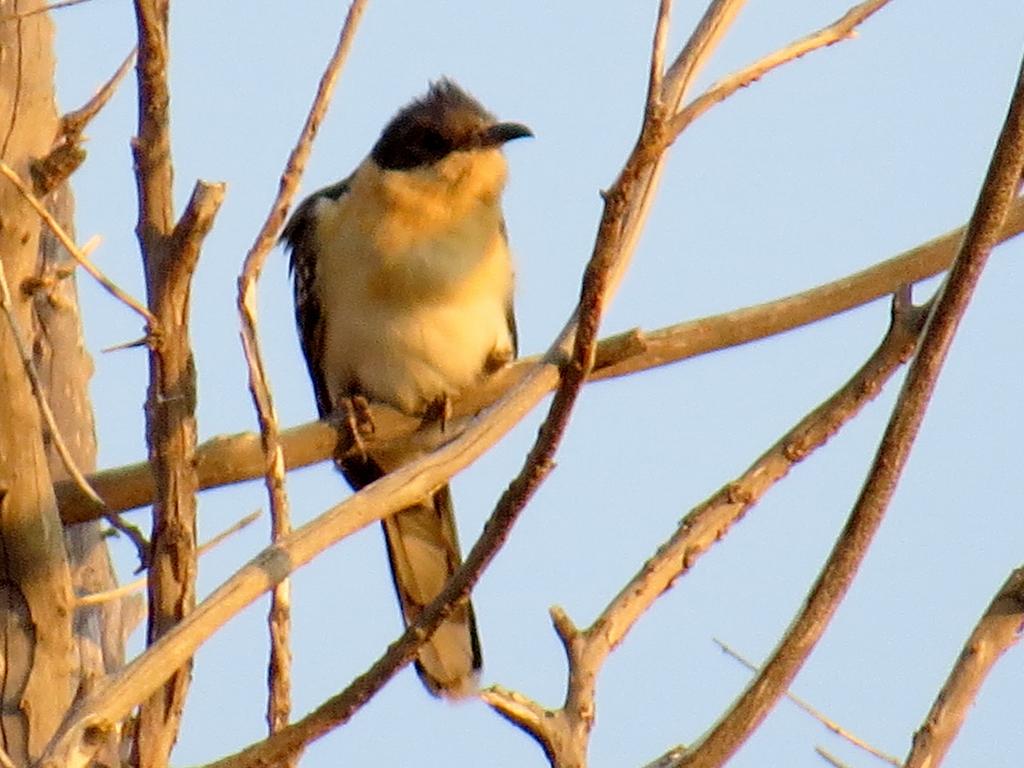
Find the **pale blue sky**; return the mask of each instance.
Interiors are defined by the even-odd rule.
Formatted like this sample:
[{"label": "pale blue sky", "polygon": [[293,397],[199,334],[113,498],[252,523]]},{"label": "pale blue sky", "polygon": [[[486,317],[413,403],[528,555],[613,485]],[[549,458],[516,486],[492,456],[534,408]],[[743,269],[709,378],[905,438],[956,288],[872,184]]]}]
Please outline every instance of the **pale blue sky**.
[{"label": "pale blue sky", "polygon": [[[773,298],[862,268],[964,222],[975,199],[1024,46],[1024,6],[1017,0],[970,4],[895,0],[850,41],[787,66],[708,113],[679,140],[635,261],[604,329],[652,328]],[[880,302],[810,329],[585,390],[554,472],[474,594],[486,658],[483,681],[515,688],[552,706],[564,691],[563,657],[546,615],[553,603],[586,625],[669,533],[683,513],[733,476],[854,371],[883,333],[889,308]],[[451,75],[501,118],[529,123],[537,139],[511,144],[506,213],[519,267],[518,319],[523,352],[544,349],[572,308],[600,209],[598,191],[612,181],[636,135],[656,2],[408,2],[372,0],[303,184],[303,194],[343,176],[363,157],[390,115],[438,76]],[[992,592],[1024,558],[1024,519],[1015,478],[1020,462],[1024,244],[998,249],[961,330],[896,500],[854,588],[793,689],[878,747],[901,755]],[[641,765],[676,743],[694,741],[743,687],[748,674],[712,645],[717,636],[756,659],[767,654],[798,608],[856,497],[898,385],[895,381],[865,414],[778,487],[642,620],[602,671],[591,757],[594,767]],[[270,202],[347,7],[346,2],[236,2],[176,2],[172,8],[172,121],[179,211],[196,177],[227,182],[228,192],[195,278],[193,328],[199,370],[201,438],[254,428],[235,314],[235,277]],[[364,670],[401,629],[380,535],[375,526],[320,557],[295,578],[295,705],[303,714]],[[455,707],[431,699],[407,669],[346,727],[311,747],[302,765],[541,766],[547,764],[534,743],[475,701]],[[203,763],[261,737],[266,646],[263,600],[228,625],[200,652],[175,764]],[[136,120],[132,77],[88,130],[90,159],[74,177],[80,238],[104,236],[95,260],[128,290],[142,296],[129,139]],[[135,316],[83,280],[87,339],[97,361],[93,390],[104,467],[142,459],[146,360],[139,350],[100,355],[99,349],[139,337]],[[135,27],[129,2],[98,0],[57,13],[60,106],[77,108],[131,48]],[[308,420],[316,413],[293,326],[285,257],[278,251],[269,260],[261,290],[261,332],[278,409],[285,426]],[[947,764],[1017,766],[1024,749],[1019,713],[1024,657],[1018,648],[995,669]],[[751,0],[700,83],[710,81],[843,14],[845,2]],[[733,762],[735,766],[819,767],[818,743],[859,767],[873,764],[784,701]],[[454,483],[461,533],[467,549],[535,434],[536,415]],[[295,519],[307,521],[349,492],[337,474],[323,466],[288,478]],[[260,483],[202,495],[199,522],[204,539],[265,502]],[[204,595],[266,543],[265,520],[203,561],[199,588]],[[701,8],[679,2],[671,40],[678,46]],[[134,566],[128,548],[116,545],[124,575]]]}]

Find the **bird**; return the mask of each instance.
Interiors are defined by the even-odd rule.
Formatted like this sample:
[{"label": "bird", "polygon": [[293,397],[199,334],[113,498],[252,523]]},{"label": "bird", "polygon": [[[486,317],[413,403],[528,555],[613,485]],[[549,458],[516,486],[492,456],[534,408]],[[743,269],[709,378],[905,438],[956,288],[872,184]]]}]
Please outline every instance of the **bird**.
[{"label": "bird", "polygon": [[[339,414],[352,414],[353,404],[383,403],[407,414],[441,419],[452,399],[516,357],[519,346],[513,306],[514,268],[501,204],[508,173],[503,147],[507,142],[534,135],[525,124],[499,121],[454,81],[445,77],[429,84],[427,92],[398,111],[386,125],[368,155],[347,178],[313,193],[295,208],[281,235],[290,258],[297,326],[320,417],[338,423]],[[381,521],[393,580],[405,625],[410,625],[440,592],[461,562],[450,488],[446,484],[421,501]],[[483,659],[472,605],[468,600],[459,605],[417,652],[416,669],[428,692],[454,700],[474,694]],[[376,456],[369,454],[336,458],[336,466],[356,491],[415,457]]]}]

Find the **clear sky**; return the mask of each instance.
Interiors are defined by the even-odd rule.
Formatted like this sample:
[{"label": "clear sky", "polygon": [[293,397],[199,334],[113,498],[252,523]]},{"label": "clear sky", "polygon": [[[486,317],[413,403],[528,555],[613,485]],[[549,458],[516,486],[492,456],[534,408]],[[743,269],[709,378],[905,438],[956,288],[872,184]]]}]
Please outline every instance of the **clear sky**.
[{"label": "clear sky", "polygon": [[[849,41],[791,64],[712,110],[679,139],[633,267],[605,321],[605,332],[657,327],[775,298],[858,270],[963,223],[973,206],[1024,46],[1024,5],[1018,0],[966,3],[895,0]],[[811,328],[585,390],[557,466],[474,594],[486,658],[483,682],[504,684],[553,707],[564,695],[564,660],[546,613],[556,603],[585,626],[667,536],[683,513],[727,481],[855,371],[885,330],[889,307],[880,302]],[[385,121],[433,78],[451,75],[503,119],[527,122],[537,138],[509,145],[508,225],[519,265],[518,316],[522,352],[543,350],[571,311],[600,210],[599,190],[612,182],[637,132],[656,2],[411,2],[372,0],[303,182],[303,194],[346,175],[365,155]],[[1012,568],[1024,561],[1024,516],[1014,478],[1020,467],[1024,243],[996,251],[959,335],[894,504],[850,594],[793,689],[877,747],[902,756],[978,616]],[[747,673],[715,648],[716,636],[757,660],[767,655],[799,606],[856,497],[898,386],[897,379],[863,415],[780,485],[640,622],[602,671],[591,757],[594,767],[641,765],[678,743],[697,739],[747,682]],[[176,2],[172,8],[172,125],[178,211],[197,177],[228,183],[227,196],[196,274],[192,319],[199,373],[201,438],[255,428],[235,313],[235,281],[332,49],[347,2]],[[401,629],[381,539],[376,525],[321,556],[294,579],[295,711],[303,714],[365,669]],[[344,728],[311,747],[302,765],[543,766],[536,744],[475,701],[453,707],[429,697],[409,668]],[[175,764],[197,764],[235,750],[264,733],[265,600],[226,626],[199,654]],[[132,77],[89,129],[89,161],[74,177],[80,238],[103,235],[96,262],[126,288],[142,296],[129,139],[135,127],[134,81]],[[103,467],[142,459],[146,361],[143,351],[98,352],[140,335],[136,318],[85,279],[81,284]],[[64,110],[83,103],[133,46],[135,27],[129,2],[96,0],[58,12],[58,95]],[[1017,766],[1024,749],[1020,713],[1024,652],[1017,648],[995,668],[947,764]],[[293,326],[286,258],[272,254],[261,289],[261,333],[279,413],[286,427],[312,419],[316,411]],[[702,85],[841,15],[846,2],[751,0],[703,78]],[[873,763],[783,701],[732,765],[818,767],[817,743],[859,767]],[[453,483],[464,548],[468,548],[536,432],[537,414]],[[321,467],[292,474],[288,486],[297,523],[312,518],[349,492],[332,469]],[[203,494],[199,526],[205,539],[266,502],[260,483]],[[267,542],[265,519],[201,562],[200,593],[205,595]],[[678,3],[672,45],[686,38],[701,3]],[[124,576],[135,566],[127,546],[114,545]]]}]

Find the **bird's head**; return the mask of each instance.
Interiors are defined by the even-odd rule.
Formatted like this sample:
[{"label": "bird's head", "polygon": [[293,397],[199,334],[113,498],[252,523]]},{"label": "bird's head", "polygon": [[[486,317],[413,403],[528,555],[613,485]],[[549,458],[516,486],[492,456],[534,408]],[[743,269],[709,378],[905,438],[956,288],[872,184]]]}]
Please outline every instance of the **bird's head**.
[{"label": "bird's head", "polygon": [[452,192],[461,191],[484,197],[499,195],[505,181],[506,165],[500,150],[505,143],[514,139],[533,135],[529,128],[519,123],[499,122],[472,97],[450,80],[442,79],[430,85],[428,92],[399,111],[383,130],[371,153],[372,160],[382,171],[403,172],[420,178],[423,183],[439,183],[449,186]]}]

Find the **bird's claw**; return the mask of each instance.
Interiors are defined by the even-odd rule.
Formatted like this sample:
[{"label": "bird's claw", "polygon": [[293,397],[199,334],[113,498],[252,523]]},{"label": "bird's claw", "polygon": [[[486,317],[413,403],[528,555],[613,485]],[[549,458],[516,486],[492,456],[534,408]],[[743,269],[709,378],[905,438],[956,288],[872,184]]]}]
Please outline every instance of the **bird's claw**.
[{"label": "bird's claw", "polygon": [[429,403],[424,412],[423,419],[423,423],[438,422],[441,433],[446,431],[447,425],[452,415],[452,402],[450,398],[447,394],[442,394]]},{"label": "bird's claw", "polygon": [[335,414],[331,420],[336,428],[345,430],[351,442],[350,450],[354,449],[365,463],[368,459],[368,455],[363,437],[374,435],[375,427],[367,399],[361,395],[353,395],[341,399],[339,411]]}]

